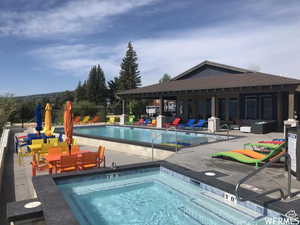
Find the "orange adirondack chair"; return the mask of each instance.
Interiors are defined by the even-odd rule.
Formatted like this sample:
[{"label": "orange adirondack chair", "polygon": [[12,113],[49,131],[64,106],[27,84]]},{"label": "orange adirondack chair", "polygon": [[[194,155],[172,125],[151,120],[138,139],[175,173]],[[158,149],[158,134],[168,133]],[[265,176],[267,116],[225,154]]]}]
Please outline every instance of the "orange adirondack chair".
[{"label": "orange adirondack chair", "polygon": [[96,116],[89,122],[94,123],[100,122],[100,117],[98,116]]},{"label": "orange adirondack chair", "polygon": [[56,166],[56,171],[61,173],[63,172],[76,171],[78,167],[77,162],[77,155],[65,155],[67,156],[62,155],[60,161]]},{"label": "orange adirondack chair", "polygon": [[79,166],[79,169],[83,170],[97,167],[98,165],[97,159],[98,157],[98,153],[96,152],[85,152],[87,153],[82,153],[82,156],[79,163],[78,162]]},{"label": "orange adirondack chair", "polygon": [[[47,169],[47,164],[43,164],[41,165],[38,163],[37,154],[33,154],[32,157],[32,161],[30,163],[32,166],[32,176],[36,176],[37,172],[37,171],[41,171]],[[48,165],[49,171],[50,174],[50,169]]]},{"label": "orange adirondack chair", "polygon": [[75,124],[80,123],[81,119],[81,117],[80,116],[76,116],[74,119],[74,122]]},{"label": "orange adirondack chair", "polygon": [[149,125],[148,123],[147,126],[154,127],[156,126],[157,122],[156,118],[155,120],[154,118]]},{"label": "orange adirondack chair", "polygon": [[100,166],[103,161],[103,167],[106,167],[105,152],[105,147],[103,146],[99,146],[98,151],[98,159],[96,160],[98,160],[97,164],[98,162],[98,167],[100,167]]},{"label": "orange adirondack chair", "polygon": [[75,154],[79,153],[80,149],[79,145],[72,145],[71,148],[71,154]]},{"label": "orange adirondack chair", "polygon": [[[62,150],[64,150],[60,147],[52,147],[48,149],[48,156],[53,156],[51,155],[58,156],[56,155],[61,156],[62,154]],[[52,174],[54,166],[53,164],[49,163],[48,164],[49,174]]]},{"label": "orange adirondack chair", "polygon": [[32,164],[32,176],[36,176],[38,167],[37,159],[36,154],[33,154],[32,159],[31,166]]}]

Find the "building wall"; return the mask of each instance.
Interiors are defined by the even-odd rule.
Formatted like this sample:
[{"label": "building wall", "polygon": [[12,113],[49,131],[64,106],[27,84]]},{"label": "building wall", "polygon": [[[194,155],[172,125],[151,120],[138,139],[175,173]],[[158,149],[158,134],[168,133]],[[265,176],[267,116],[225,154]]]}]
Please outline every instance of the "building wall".
[{"label": "building wall", "polygon": [[[216,95],[216,116],[220,118],[224,121],[230,121],[238,123],[241,120],[277,120],[279,125],[288,118],[288,93],[283,92],[279,94],[276,92],[271,92],[267,93],[225,93]],[[201,95],[195,96],[177,96],[177,115],[186,120],[191,118],[202,119],[208,119],[211,115],[211,99],[212,95]],[[255,117],[250,117],[249,112],[255,112]],[[251,105],[251,99],[255,99],[256,103]],[[297,107],[300,112],[300,103]],[[300,94],[297,99],[300,101]],[[248,108],[253,106],[256,108]],[[279,100],[281,97],[281,103]],[[250,103],[248,102],[250,98]],[[248,116],[246,110],[248,111]],[[298,115],[299,119],[300,115]]]}]

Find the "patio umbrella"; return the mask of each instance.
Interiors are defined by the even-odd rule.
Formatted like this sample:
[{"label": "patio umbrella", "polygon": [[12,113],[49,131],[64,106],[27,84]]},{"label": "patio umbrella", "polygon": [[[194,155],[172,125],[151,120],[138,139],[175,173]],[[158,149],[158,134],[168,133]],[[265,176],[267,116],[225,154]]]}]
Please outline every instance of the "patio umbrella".
[{"label": "patio umbrella", "polygon": [[45,109],[45,135],[47,136],[51,136],[52,134],[51,130],[52,122],[52,117],[51,112],[52,114],[52,108],[51,104],[47,103]]},{"label": "patio umbrella", "polygon": [[35,128],[39,135],[40,135],[41,130],[43,129],[42,126],[42,108],[41,104],[38,104],[36,107],[35,111],[36,127],[37,128]]},{"label": "patio umbrella", "polygon": [[73,118],[72,107],[72,103],[71,101],[67,101],[65,106],[64,117],[64,130],[66,141],[69,146],[69,152],[71,155],[72,134],[73,136]]}]

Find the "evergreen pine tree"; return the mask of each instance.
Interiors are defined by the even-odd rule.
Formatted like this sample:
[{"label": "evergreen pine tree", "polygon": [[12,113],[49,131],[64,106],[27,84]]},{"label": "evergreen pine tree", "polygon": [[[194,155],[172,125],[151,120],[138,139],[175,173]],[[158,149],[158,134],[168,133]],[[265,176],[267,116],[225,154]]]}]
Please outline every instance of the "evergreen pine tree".
[{"label": "evergreen pine tree", "polygon": [[165,73],[161,79],[159,81],[160,84],[167,82],[171,80],[171,76],[169,74]]},{"label": "evergreen pine tree", "polygon": [[87,96],[89,101],[98,104],[105,104],[106,97],[107,93],[107,89],[105,81],[105,77],[103,71],[99,65],[92,67],[89,74],[89,77],[86,83]]},{"label": "evergreen pine tree", "polygon": [[119,89],[119,77],[114,77],[114,79],[109,81],[108,82],[109,93],[108,96],[110,98],[110,102],[113,103],[116,99],[116,93]]},{"label": "evergreen pine tree", "polygon": [[86,90],[84,86],[84,85],[81,84],[81,81],[79,81],[78,85],[75,91],[75,98],[77,102],[84,100],[86,100]]},{"label": "evergreen pine tree", "polygon": [[138,69],[138,65],[137,60],[138,60],[136,52],[134,50],[131,42],[128,43],[128,48],[125,56],[122,61],[121,65],[121,69],[119,79],[119,89],[122,90],[132,89],[141,86],[141,79],[140,72]]}]

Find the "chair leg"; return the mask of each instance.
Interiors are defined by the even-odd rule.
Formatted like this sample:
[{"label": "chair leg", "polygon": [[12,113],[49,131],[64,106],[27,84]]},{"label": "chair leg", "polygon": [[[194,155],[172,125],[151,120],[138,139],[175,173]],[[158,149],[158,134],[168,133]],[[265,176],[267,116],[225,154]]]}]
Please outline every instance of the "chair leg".
[{"label": "chair leg", "polygon": [[36,176],[36,171],[37,173],[36,168],[35,166],[32,166],[32,176]]}]

